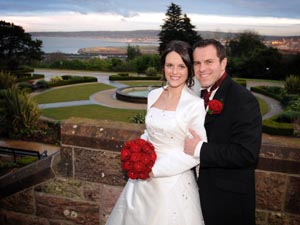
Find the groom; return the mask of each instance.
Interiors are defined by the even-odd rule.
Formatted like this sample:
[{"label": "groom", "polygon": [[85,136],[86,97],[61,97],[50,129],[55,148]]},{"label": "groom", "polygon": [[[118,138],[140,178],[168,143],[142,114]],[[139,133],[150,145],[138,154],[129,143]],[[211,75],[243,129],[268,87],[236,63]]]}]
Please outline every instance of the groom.
[{"label": "groom", "polygon": [[202,211],[206,225],[255,225],[255,170],[259,154],[261,142],[261,116],[258,103],[254,96],[245,88],[233,81],[229,75],[225,71],[227,62],[226,51],[223,45],[217,41],[212,39],[198,41],[193,47],[194,67],[195,75],[201,86],[207,111],[205,122],[205,126],[207,134],[208,142],[203,142],[200,137],[191,129],[193,137],[185,139],[185,153],[192,155],[195,157],[200,157],[200,169],[198,181]]}]

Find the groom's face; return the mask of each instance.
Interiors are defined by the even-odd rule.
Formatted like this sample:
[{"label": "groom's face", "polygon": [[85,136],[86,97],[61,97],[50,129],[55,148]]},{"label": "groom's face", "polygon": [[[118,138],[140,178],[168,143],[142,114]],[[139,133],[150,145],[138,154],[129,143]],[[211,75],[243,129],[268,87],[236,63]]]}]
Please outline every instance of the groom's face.
[{"label": "groom's face", "polygon": [[195,75],[198,80],[200,83],[202,88],[207,88],[211,86],[222,76],[225,71],[226,66],[227,62],[227,58],[224,58],[221,62],[217,55],[217,51],[215,47],[213,45],[209,45],[205,47],[198,47],[194,50],[193,55],[194,65],[194,69]]}]

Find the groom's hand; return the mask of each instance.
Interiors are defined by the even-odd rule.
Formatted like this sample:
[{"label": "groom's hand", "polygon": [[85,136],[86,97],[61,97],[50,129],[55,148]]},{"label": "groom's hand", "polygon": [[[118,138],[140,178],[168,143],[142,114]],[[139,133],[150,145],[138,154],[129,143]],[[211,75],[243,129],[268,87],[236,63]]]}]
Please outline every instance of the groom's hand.
[{"label": "groom's hand", "polygon": [[184,145],[184,151],[185,153],[193,156],[194,154],[195,149],[198,144],[201,140],[201,138],[193,129],[189,128],[189,132],[190,130],[191,135],[189,135],[189,136],[185,138]]}]

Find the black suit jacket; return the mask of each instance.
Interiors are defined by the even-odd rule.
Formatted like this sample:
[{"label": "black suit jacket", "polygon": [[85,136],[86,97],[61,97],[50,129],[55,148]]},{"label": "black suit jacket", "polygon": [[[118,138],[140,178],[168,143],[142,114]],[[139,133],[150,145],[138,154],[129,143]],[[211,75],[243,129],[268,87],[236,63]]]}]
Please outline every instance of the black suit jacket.
[{"label": "black suit jacket", "polygon": [[199,186],[201,205],[205,222],[206,225],[251,225],[255,224],[255,176],[254,172],[258,160],[261,143],[261,116],[258,103],[255,97],[245,88],[236,83],[227,75],[213,98],[223,101],[223,109],[221,113],[216,115],[206,114],[205,125],[207,134],[208,142],[203,144],[200,153],[200,169],[198,182]]}]

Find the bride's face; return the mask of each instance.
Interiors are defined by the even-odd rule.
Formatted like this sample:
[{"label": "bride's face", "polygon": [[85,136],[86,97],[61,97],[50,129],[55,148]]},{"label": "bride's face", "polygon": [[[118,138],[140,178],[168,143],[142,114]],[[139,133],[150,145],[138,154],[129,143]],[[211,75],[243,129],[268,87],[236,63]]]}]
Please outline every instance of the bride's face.
[{"label": "bride's face", "polygon": [[164,67],[165,77],[168,82],[169,87],[179,87],[184,86],[186,81],[188,77],[188,69],[181,57],[177,52],[173,51],[167,54]]}]

